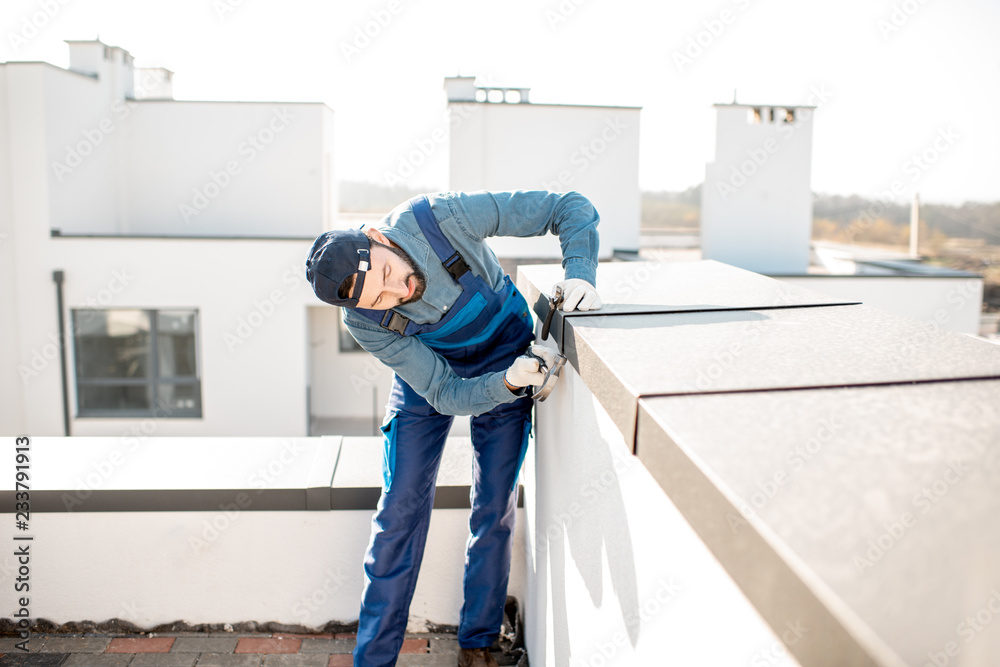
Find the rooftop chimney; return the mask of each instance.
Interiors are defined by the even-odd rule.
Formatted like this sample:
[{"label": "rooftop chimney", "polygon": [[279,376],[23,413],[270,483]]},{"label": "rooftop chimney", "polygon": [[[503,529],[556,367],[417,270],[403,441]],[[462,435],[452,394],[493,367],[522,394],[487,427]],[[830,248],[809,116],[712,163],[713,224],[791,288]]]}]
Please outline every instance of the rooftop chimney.
[{"label": "rooftop chimney", "polygon": [[128,51],[120,47],[107,45],[98,39],[93,40],[66,40],[70,51],[70,61],[69,70],[99,79],[105,79],[110,82],[112,95],[119,98],[132,98],[134,93],[133,57]]},{"label": "rooftop chimney", "polygon": [[449,102],[476,102],[476,89],[474,76],[457,76],[455,77],[446,77],[444,86],[447,96]]},{"label": "rooftop chimney", "polygon": [[714,105],[717,115],[715,159],[706,165],[706,175],[702,190],[701,227],[702,256],[768,275],[796,275],[808,272],[812,218],[812,198],[810,184],[813,107],[801,105],[752,105],[732,103]]},{"label": "rooftop chimney", "polygon": [[143,99],[168,100],[173,99],[172,88],[172,71],[162,67],[154,67],[150,68],[135,68],[135,99]]},{"label": "rooftop chimney", "polygon": [[475,82],[476,77],[469,77],[458,76],[454,77],[446,77],[444,86],[449,102],[477,102],[500,103],[529,103],[529,88],[488,86],[484,87],[476,87]]}]

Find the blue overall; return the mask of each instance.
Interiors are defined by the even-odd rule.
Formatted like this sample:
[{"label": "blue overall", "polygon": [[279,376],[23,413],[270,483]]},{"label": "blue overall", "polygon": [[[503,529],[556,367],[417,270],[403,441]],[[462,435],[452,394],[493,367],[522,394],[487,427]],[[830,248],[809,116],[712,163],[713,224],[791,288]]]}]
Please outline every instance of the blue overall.
[{"label": "blue overall", "polygon": [[[454,416],[440,413],[395,374],[383,430],[384,438],[383,487],[364,564],[365,580],[354,661],[357,666],[370,667],[395,664],[403,642],[409,609],[423,555],[434,496],[438,466]],[[467,544],[464,583],[464,604],[461,610],[458,637],[461,648],[489,647],[498,637],[506,598],[516,506],[516,483],[530,433],[532,400],[524,397],[471,418],[471,438],[474,451],[469,540]],[[507,276],[499,293],[469,269],[440,229],[425,196],[410,201],[423,236],[464,291],[451,309],[435,324],[417,324],[389,311],[355,310],[385,327],[388,321],[399,335],[414,335],[448,362],[458,376],[468,378],[507,369],[534,339],[528,305]]]}]

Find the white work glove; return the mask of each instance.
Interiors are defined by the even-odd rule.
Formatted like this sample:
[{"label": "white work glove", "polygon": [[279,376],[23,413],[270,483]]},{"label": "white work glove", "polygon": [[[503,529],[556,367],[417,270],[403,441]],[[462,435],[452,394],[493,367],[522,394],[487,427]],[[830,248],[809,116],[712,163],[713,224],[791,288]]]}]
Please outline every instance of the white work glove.
[{"label": "white work glove", "polygon": [[576,310],[584,311],[601,309],[602,303],[595,287],[585,280],[579,279],[568,279],[554,284],[553,293],[560,287],[565,298],[560,308],[565,312]]},{"label": "white work glove", "polygon": [[546,369],[552,368],[557,362],[559,358],[557,351],[549,347],[537,344],[532,344],[529,349],[531,353],[543,359]]},{"label": "white work glove", "polygon": [[[511,366],[506,372],[504,377],[508,384],[520,388],[531,386],[539,386],[544,382],[545,371],[541,369],[539,360],[526,355],[516,358]],[[551,349],[538,345],[533,345],[528,349],[534,354],[543,359],[546,369],[551,368],[558,358],[557,353]]]}]

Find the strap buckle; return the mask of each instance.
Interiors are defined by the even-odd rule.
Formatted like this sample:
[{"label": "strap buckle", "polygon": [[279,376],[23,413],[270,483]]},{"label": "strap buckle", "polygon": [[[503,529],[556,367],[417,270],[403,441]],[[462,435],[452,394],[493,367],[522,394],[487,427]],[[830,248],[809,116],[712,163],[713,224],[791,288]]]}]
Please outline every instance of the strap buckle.
[{"label": "strap buckle", "polygon": [[469,266],[461,255],[456,251],[453,255],[443,262],[444,267],[451,275],[456,282],[459,282],[460,277],[470,270]]},{"label": "strap buckle", "polygon": [[405,330],[411,319],[397,313],[393,310],[387,310],[380,323],[381,326],[400,335],[405,335]]}]

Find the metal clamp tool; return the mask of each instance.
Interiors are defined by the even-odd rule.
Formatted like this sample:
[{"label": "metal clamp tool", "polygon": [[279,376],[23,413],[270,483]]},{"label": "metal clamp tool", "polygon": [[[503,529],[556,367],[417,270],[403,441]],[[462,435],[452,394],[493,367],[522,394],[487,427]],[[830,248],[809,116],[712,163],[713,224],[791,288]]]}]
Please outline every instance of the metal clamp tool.
[{"label": "metal clamp tool", "polygon": [[[533,353],[529,350],[524,354],[537,360],[539,364],[539,370],[546,372],[541,385],[533,388],[532,398],[543,401],[547,398],[554,388],[562,368],[568,360],[561,353],[550,369],[543,358]],[[562,304],[565,298],[562,288],[557,286],[554,291],[554,295],[548,299],[548,311],[543,322],[541,332],[541,340],[547,340],[554,314]]]},{"label": "metal clamp tool", "polygon": [[533,353],[529,350],[523,355],[536,359],[539,364],[539,370],[544,371],[545,376],[540,386],[534,387],[532,398],[543,402],[551,393],[558,380],[559,375],[567,360],[565,356],[559,354],[557,360],[551,368],[547,367],[544,359],[540,356]]},{"label": "metal clamp tool", "polygon": [[548,299],[548,311],[543,322],[541,333],[541,340],[547,340],[552,320],[555,312],[562,304],[565,298],[561,287],[556,286],[554,295]]}]

